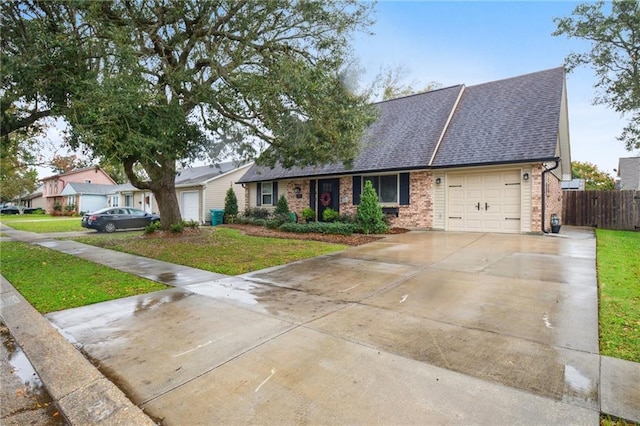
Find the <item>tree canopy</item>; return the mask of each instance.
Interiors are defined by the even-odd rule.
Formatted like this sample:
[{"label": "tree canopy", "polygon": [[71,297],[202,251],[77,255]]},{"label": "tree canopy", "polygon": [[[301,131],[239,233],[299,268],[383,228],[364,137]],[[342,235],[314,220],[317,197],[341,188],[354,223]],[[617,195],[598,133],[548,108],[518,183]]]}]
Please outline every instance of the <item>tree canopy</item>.
[{"label": "tree canopy", "polygon": [[[3,76],[3,127],[16,128],[41,114],[63,115],[71,125],[69,144],[75,148],[87,147],[97,157],[108,163],[121,162],[130,181],[138,188],[151,190],[156,198],[164,229],[181,219],[175,191],[176,164],[207,157],[214,162],[231,157],[240,160],[256,159],[267,166],[279,162],[286,167],[341,161],[347,163],[355,157],[362,132],[374,119],[374,110],[367,105],[366,98],[347,91],[344,79],[351,33],[367,29],[372,5],[354,0],[336,2],[279,0],[261,2],[222,0],[57,1],[41,2],[33,0],[2,3],[2,33],[11,39],[6,54],[3,40]],[[143,168],[143,176],[135,172],[137,166]],[[51,79],[52,74],[61,74],[60,79]],[[14,109],[5,109],[4,104],[11,103]],[[24,81],[19,72],[27,72]],[[33,63],[40,52],[43,56]]]},{"label": "tree canopy", "polygon": [[[583,53],[571,53],[566,59],[566,64],[569,70],[582,65],[589,65],[596,71],[597,81],[594,86],[599,91],[594,103],[607,105],[619,113],[628,115],[629,119],[618,139],[623,142],[628,150],[640,149],[640,5],[638,0],[615,0],[610,3],[600,2],[579,4],[574,10],[571,17],[553,19],[558,29],[552,34],[556,36],[564,35],[585,40],[591,42],[591,50]],[[610,13],[606,13],[605,8],[611,7]]]},{"label": "tree canopy", "polygon": [[582,162],[574,161],[571,163],[572,169],[572,177],[576,179],[585,179],[585,190],[615,190],[615,182],[613,177],[607,173],[598,169],[597,165],[587,162]]}]

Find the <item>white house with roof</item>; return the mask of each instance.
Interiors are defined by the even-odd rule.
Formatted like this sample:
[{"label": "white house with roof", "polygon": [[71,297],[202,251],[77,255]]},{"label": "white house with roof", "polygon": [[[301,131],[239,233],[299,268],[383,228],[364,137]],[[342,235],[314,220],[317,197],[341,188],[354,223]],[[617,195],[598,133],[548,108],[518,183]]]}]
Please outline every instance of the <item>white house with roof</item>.
[{"label": "white house with roof", "polygon": [[[238,200],[238,205],[241,211],[245,203],[245,191],[241,186],[236,184],[248,169],[252,163],[238,165],[234,162],[225,162],[219,164],[187,168],[179,170],[175,180],[176,192],[181,213],[184,220],[192,220],[202,223],[211,223],[210,210],[215,209],[223,209],[227,190],[232,187]],[[114,186],[108,196],[108,206],[124,206],[138,208],[150,213],[158,213],[157,205],[151,191],[139,189],[130,184]]]},{"label": "white house with roof", "polygon": [[92,212],[107,207],[107,194],[113,190],[114,185],[86,183],[78,182],[68,182],[59,195],[64,198],[64,205],[70,208],[75,207],[74,210],[79,213]]}]

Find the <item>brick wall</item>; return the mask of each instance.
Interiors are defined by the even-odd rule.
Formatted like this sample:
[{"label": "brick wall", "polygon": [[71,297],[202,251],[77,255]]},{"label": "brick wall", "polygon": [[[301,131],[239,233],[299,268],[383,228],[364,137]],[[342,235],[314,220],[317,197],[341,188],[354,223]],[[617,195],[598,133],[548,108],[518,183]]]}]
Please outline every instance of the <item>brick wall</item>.
[{"label": "brick wall", "polygon": [[[551,228],[550,221],[552,213],[560,216],[562,211],[562,197],[561,180],[551,172],[545,174],[545,214],[544,229],[550,232]],[[532,169],[532,175],[531,179],[532,189],[532,202],[531,231],[535,233],[541,232],[542,228],[541,218],[542,214],[542,174],[544,169],[542,164],[536,164]],[[561,223],[563,219],[560,217]]]},{"label": "brick wall", "polygon": [[422,171],[420,172],[414,172],[410,173],[410,205],[404,206],[399,206],[399,218],[394,218],[391,222],[391,226],[397,227],[416,228],[433,228],[433,186],[434,180],[433,173],[429,171]]}]

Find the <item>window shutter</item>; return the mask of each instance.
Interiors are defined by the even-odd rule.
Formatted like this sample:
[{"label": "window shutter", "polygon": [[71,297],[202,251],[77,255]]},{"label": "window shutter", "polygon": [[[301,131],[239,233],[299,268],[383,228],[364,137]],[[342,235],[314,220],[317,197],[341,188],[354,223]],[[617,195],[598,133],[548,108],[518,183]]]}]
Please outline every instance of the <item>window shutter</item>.
[{"label": "window shutter", "polygon": [[272,182],[272,189],[273,193],[272,200],[272,205],[277,205],[278,197],[278,183],[279,182],[276,181]]},{"label": "window shutter", "polygon": [[409,173],[399,173],[400,183],[400,205],[410,205],[410,181],[409,177],[410,177]]},{"label": "window shutter", "polygon": [[310,183],[310,194],[309,205],[311,209],[315,211],[316,209],[316,180],[310,180],[309,185]]},{"label": "window shutter", "polygon": [[261,206],[261,198],[262,200],[261,193],[262,187],[261,182],[258,182],[257,185],[257,197],[256,204],[257,206]]},{"label": "window shutter", "polygon": [[352,201],[353,205],[359,205],[360,203],[361,196],[362,190],[362,181],[361,176],[357,175],[356,176],[352,176]]}]

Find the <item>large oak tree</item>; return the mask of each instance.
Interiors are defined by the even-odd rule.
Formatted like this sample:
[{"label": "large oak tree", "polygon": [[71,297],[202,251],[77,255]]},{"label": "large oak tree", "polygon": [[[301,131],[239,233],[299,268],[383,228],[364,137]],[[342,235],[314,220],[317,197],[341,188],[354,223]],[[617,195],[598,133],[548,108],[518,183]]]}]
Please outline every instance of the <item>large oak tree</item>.
[{"label": "large oak tree", "polygon": [[[175,188],[176,164],[208,156],[214,161],[224,158],[250,159],[259,155],[258,162],[269,165],[279,162],[286,167],[352,160],[356,155],[360,135],[375,116],[363,97],[350,93],[343,79],[351,32],[365,30],[370,23],[371,4],[350,0],[338,2],[281,0],[247,1],[176,0],[119,0],[95,2],[40,2],[33,0],[3,5],[3,31],[10,26],[11,50],[2,58],[11,64],[7,87],[11,88],[12,102],[21,108],[21,115],[6,116],[3,103],[3,121],[17,126],[38,114],[64,115],[71,127],[69,142],[75,148],[86,147],[103,162],[121,162],[130,181],[138,188],[151,190],[157,200],[164,229],[181,219]],[[38,59],[28,49],[34,33],[46,40],[36,40],[44,56]],[[26,70],[33,91],[27,90],[19,70]],[[144,177],[135,172],[141,166]]]},{"label": "large oak tree", "polygon": [[619,113],[628,115],[629,120],[618,139],[623,142],[628,150],[640,149],[640,3],[636,0],[615,0],[609,4],[602,1],[582,4],[574,9],[571,17],[553,19],[557,25],[556,36],[564,35],[588,41],[591,45],[591,51],[571,54],[565,59],[569,70],[581,65],[590,65],[595,71],[598,79],[595,85],[599,95],[594,99],[594,103],[607,105]]}]

